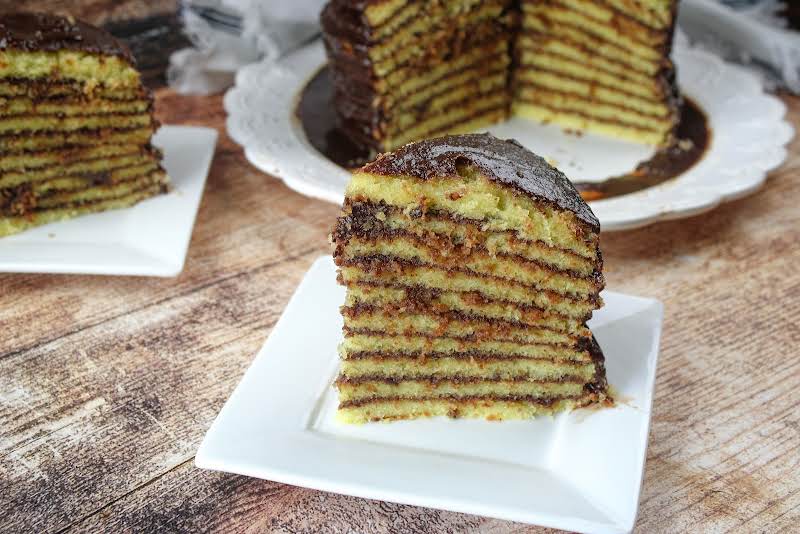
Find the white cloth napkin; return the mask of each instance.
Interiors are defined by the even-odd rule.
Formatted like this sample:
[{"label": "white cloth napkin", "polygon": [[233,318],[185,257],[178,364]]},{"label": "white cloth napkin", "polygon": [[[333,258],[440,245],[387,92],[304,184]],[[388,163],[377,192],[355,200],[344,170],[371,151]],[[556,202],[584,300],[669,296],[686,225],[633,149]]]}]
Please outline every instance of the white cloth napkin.
[{"label": "white cloth napkin", "polygon": [[263,59],[274,60],[306,43],[319,32],[319,15],[326,0],[181,0],[181,14],[187,34],[195,46],[177,51],[171,56],[167,77],[170,86],[181,93],[211,94],[222,90],[232,84],[236,71],[246,64]]},{"label": "white cloth napkin", "polygon": [[[232,84],[237,70],[248,63],[261,60],[273,61],[311,40],[319,31],[319,14],[326,0],[181,0],[181,13],[187,32],[195,47],[176,51],[171,58],[167,76],[170,86],[179,92],[208,94],[218,92]],[[722,3],[715,0],[681,0],[679,11],[679,35],[675,46],[685,45],[684,33],[692,45],[703,47],[729,60],[747,64],[759,73],[768,88],[782,87],[800,95],[800,33],[781,28],[782,19],[775,15],[783,2],[776,0],[726,0]]]},{"label": "white cloth napkin", "polygon": [[759,75],[767,89],[773,90],[779,88],[785,89],[800,95],[800,32],[785,29],[786,21],[778,14],[784,3],[777,0],[748,1],[744,0],[727,0],[724,4],[713,0],[680,0],[678,21],[680,30],[686,34],[691,45],[711,51],[729,61],[742,63]]}]

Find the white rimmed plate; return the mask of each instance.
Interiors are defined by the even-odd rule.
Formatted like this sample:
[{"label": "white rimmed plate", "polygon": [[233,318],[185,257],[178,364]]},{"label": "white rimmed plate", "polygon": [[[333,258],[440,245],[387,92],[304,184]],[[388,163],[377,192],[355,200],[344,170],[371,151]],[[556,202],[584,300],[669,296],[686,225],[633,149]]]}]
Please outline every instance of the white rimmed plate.
[{"label": "white rimmed plate", "polygon": [[[589,203],[606,231],[633,228],[666,219],[691,216],[757,190],[764,182],[769,171],[779,166],[786,158],[785,146],[794,135],[793,128],[784,120],[785,106],[778,98],[764,93],[754,75],[707,52],[678,46],[673,54],[681,91],[699,104],[708,116],[712,131],[711,143],[703,159],[677,179],[637,193]],[[236,84],[225,96],[225,108],[228,114],[227,126],[230,136],[244,147],[247,159],[258,168],[281,179],[291,188],[305,195],[340,204],[349,173],[328,160],[309,144],[295,115],[297,99],[305,84],[325,62],[323,45],[317,40],[276,63],[259,63],[247,66],[237,73]],[[551,161],[575,181],[597,181],[633,170],[638,162],[647,159],[653,152],[652,148],[589,134],[580,137],[566,134],[559,127],[540,125],[520,118],[485,129],[501,137],[513,137],[535,152]]]},{"label": "white rimmed plate", "polygon": [[344,494],[495,517],[582,532],[630,532],[635,522],[646,450],[663,308],[659,301],[604,291],[605,307],[596,312],[590,324],[606,356],[608,378],[620,400],[615,408],[579,411],[530,421],[494,422],[443,418],[352,426],[335,422],[336,394],[331,387],[336,371],[342,323],[338,308],[344,300],[344,289],[336,284],[335,267],[330,256],[317,260],[298,288],[258,355],[206,434],[195,458],[198,467],[235,473]]},{"label": "white rimmed plate", "polygon": [[153,144],[164,151],[163,164],[171,179],[173,190],[167,194],[146,200],[130,208],[88,215],[65,221],[42,226],[11,236],[0,238],[0,272],[26,272],[119,275],[176,276],[183,268],[190,238],[216,144],[217,132],[211,128],[179,126],[165,126],[160,128],[153,138]]}]

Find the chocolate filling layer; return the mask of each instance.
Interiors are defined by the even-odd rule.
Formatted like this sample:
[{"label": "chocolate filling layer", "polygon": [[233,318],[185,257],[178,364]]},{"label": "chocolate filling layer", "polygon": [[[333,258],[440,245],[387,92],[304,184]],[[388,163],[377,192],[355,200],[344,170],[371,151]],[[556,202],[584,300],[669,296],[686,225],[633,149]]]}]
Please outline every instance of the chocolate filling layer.
[{"label": "chocolate filling layer", "polygon": [[574,367],[581,367],[589,362],[562,358],[539,358],[517,355],[500,355],[473,350],[468,350],[450,353],[432,351],[428,352],[378,352],[370,351],[348,352],[346,360],[362,360],[366,359],[379,360],[405,360],[413,362],[450,358],[466,360],[505,362],[510,361],[521,361],[554,363],[565,366]]},{"label": "chocolate filling layer", "polygon": [[378,382],[395,385],[404,382],[421,382],[433,385],[444,383],[462,384],[471,384],[483,382],[500,383],[504,383],[508,382],[513,383],[527,382],[539,384],[558,383],[585,383],[584,379],[576,376],[564,375],[558,378],[542,380],[536,379],[535,381],[525,377],[518,377],[509,379],[501,378],[484,378],[455,375],[448,377],[434,377],[408,378],[393,376],[388,376],[370,375],[355,377],[340,376],[335,381],[335,385],[347,384],[355,385],[372,382]]},{"label": "chocolate filling layer", "polygon": [[435,333],[427,333],[415,331],[406,331],[398,333],[383,331],[377,331],[366,328],[352,328],[344,325],[343,330],[345,337],[360,335],[387,338],[422,338],[430,340],[441,339],[447,339],[464,342],[479,342],[484,341],[506,343],[512,343],[520,345],[542,345],[551,346],[557,348],[572,349],[579,351],[588,349],[591,341],[586,338],[576,338],[572,344],[550,343],[545,341],[533,342],[522,341],[509,337],[503,337],[508,335],[508,331],[504,332],[499,327],[496,332],[488,334],[475,333],[465,336],[454,336]]},{"label": "chocolate filling layer", "polygon": [[[397,303],[399,305],[416,304],[425,307],[433,297],[426,296],[436,294],[438,290],[421,286],[413,286],[389,283],[385,283],[378,281],[358,281],[352,285],[381,288],[380,287],[405,290],[406,300]],[[475,306],[494,304],[509,306],[520,310],[524,313],[535,313],[544,316],[549,315],[569,319],[569,317],[550,311],[546,311],[539,307],[507,300],[489,298],[475,291],[465,292],[452,291],[460,294],[466,300]],[[599,298],[590,299],[589,304],[596,307],[600,305]],[[584,323],[591,318],[591,312],[582,318]],[[340,283],[347,286],[339,275],[336,280]]]},{"label": "chocolate filling layer", "polygon": [[568,400],[576,400],[583,399],[584,396],[540,397],[529,395],[513,395],[509,396],[499,395],[469,396],[446,395],[435,397],[376,397],[352,400],[340,402],[340,408],[354,408],[378,402],[411,401],[415,402],[436,401],[442,400],[460,402],[486,401],[497,402],[523,402],[544,407],[550,407],[559,401]]},{"label": "chocolate filling layer", "polygon": [[576,276],[568,272],[564,273],[565,276],[578,280],[588,280],[594,285],[593,294],[581,295],[568,294],[542,288],[515,280],[500,277],[477,272],[464,268],[431,264],[415,259],[407,259],[379,254],[371,254],[364,256],[358,256],[350,258],[334,257],[335,263],[341,267],[357,267],[376,276],[382,276],[383,274],[401,272],[410,268],[422,267],[445,271],[449,273],[459,273],[479,278],[499,281],[519,286],[530,290],[549,294],[561,299],[573,302],[590,302],[596,299],[596,295],[601,291],[604,285],[604,281],[601,273],[597,272],[586,278]]},{"label": "chocolate filling layer", "polygon": [[354,318],[379,313],[386,313],[392,316],[405,313],[429,315],[447,321],[475,322],[480,325],[490,325],[502,329],[521,329],[544,330],[565,334],[565,331],[546,326],[532,325],[525,323],[467,313],[455,310],[442,311],[437,309],[428,301],[417,301],[409,299],[398,303],[390,313],[383,307],[366,304],[357,304],[353,306],[343,306],[339,309],[345,318]]},{"label": "chocolate filling layer", "polygon": [[[486,232],[481,228],[485,221],[466,218],[455,213],[418,208],[407,213],[398,207],[389,205],[383,200],[377,203],[366,200],[357,200],[347,197],[344,202],[343,213],[338,219],[333,231],[332,238],[337,242],[347,242],[350,233],[360,233],[366,236],[376,235],[380,236],[385,226],[379,217],[388,214],[405,214],[412,220],[449,222],[459,226],[467,231],[468,239],[473,242],[479,241],[487,236]],[[573,251],[556,247],[541,241],[533,241],[524,239],[514,230],[492,231],[492,233],[505,233],[513,242],[530,243],[556,252],[591,261],[591,257],[581,255]],[[598,234],[584,235],[585,244],[593,245],[596,251],[597,271],[602,269],[602,259],[598,245]]]},{"label": "chocolate filling layer", "polygon": [[[383,241],[391,241],[398,238],[402,238],[410,241],[434,255],[438,266],[449,264],[459,265],[464,259],[473,255],[481,255],[492,256],[484,246],[475,244],[468,247],[455,244],[448,240],[440,237],[434,240],[422,238],[416,234],[402,230],[391,230],[384,228],[378,235],[373,230],[369,235],[353,233],[368,242],[374,244]],[[493,254],[494,256],[507,259],[524,266],[529,265],[576,279],[581,279],[596,282],[602,278],[602,274],[596,269],[592,275],[585,275],[573,270],[563,269],[539,260],[528,258],[518,254],[512,254],[498,251]],[[344,257],[348,242],[337,241],[334,258]],[[447,254],[442,254],[443,250]]]}]

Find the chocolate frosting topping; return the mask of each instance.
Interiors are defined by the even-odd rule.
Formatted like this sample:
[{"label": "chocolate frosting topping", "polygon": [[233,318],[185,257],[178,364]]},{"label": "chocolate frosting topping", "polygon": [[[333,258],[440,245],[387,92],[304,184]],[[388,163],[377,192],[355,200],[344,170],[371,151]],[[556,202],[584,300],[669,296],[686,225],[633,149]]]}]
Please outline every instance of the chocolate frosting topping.
[{"label": "chocolate frosting topping", "polygon": [[380,175],[406,175],[425,180],[430,178],[459,176],[459,168],[465,165],[474,166],[489,179],[512,187],[523,193],[552,204],[563,210],[573,212],[577,218],[592,227],[595,231],[599,231],[599,221],[579,193],[565,175],[514,140],[502,140],[490,134],[470,134],[441,137],[408,144],[390,153],[384,154],[362,168],[364,172]]},{"label": "chocolate frosting topping", "polygon": [[128,47],[105,31],[78,20],[49,14],[17,12],[0,14],[0,50],[11,49],[19,49],[27,51],[56,51],[62,49],[70,49],[94,54],[113,55],[121,58],[133,65],[134,59]]}]

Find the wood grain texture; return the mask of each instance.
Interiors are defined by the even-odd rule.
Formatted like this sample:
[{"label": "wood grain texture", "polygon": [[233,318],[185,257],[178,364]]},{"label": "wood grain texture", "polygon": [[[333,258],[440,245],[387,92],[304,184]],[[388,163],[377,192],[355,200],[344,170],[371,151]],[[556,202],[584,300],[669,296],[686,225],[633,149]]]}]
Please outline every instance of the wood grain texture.
[{"label": "wood grain texture", "polygon": [[[181,97],[160,89],[156,105],[163,123],[215,125],[222,132],[183,273],[175,279],[0,274],[0,531],[81,532],[203,531],[238,532],[546,532],[540,528],[471,516],[347,497],[236,476],[202,471],[193,467],[193,456],[202,436],[263,342],[303,274],[317,256],[328,252],[326,237],[338,208],[293,194],[278,181],[253,170],[225,134],[221,98]],[[800,140],[793,141],[790,158],[761,192],[691,219],[658,224],[644,229],[603,235],[602,241],[609,289],[662,299],[666,312],[652,426],[637,532],[796,532],[800,521],[800,277],[796,268],[800,260]],[[786,98],[793,124],[800,125],[800,98]]]}]

